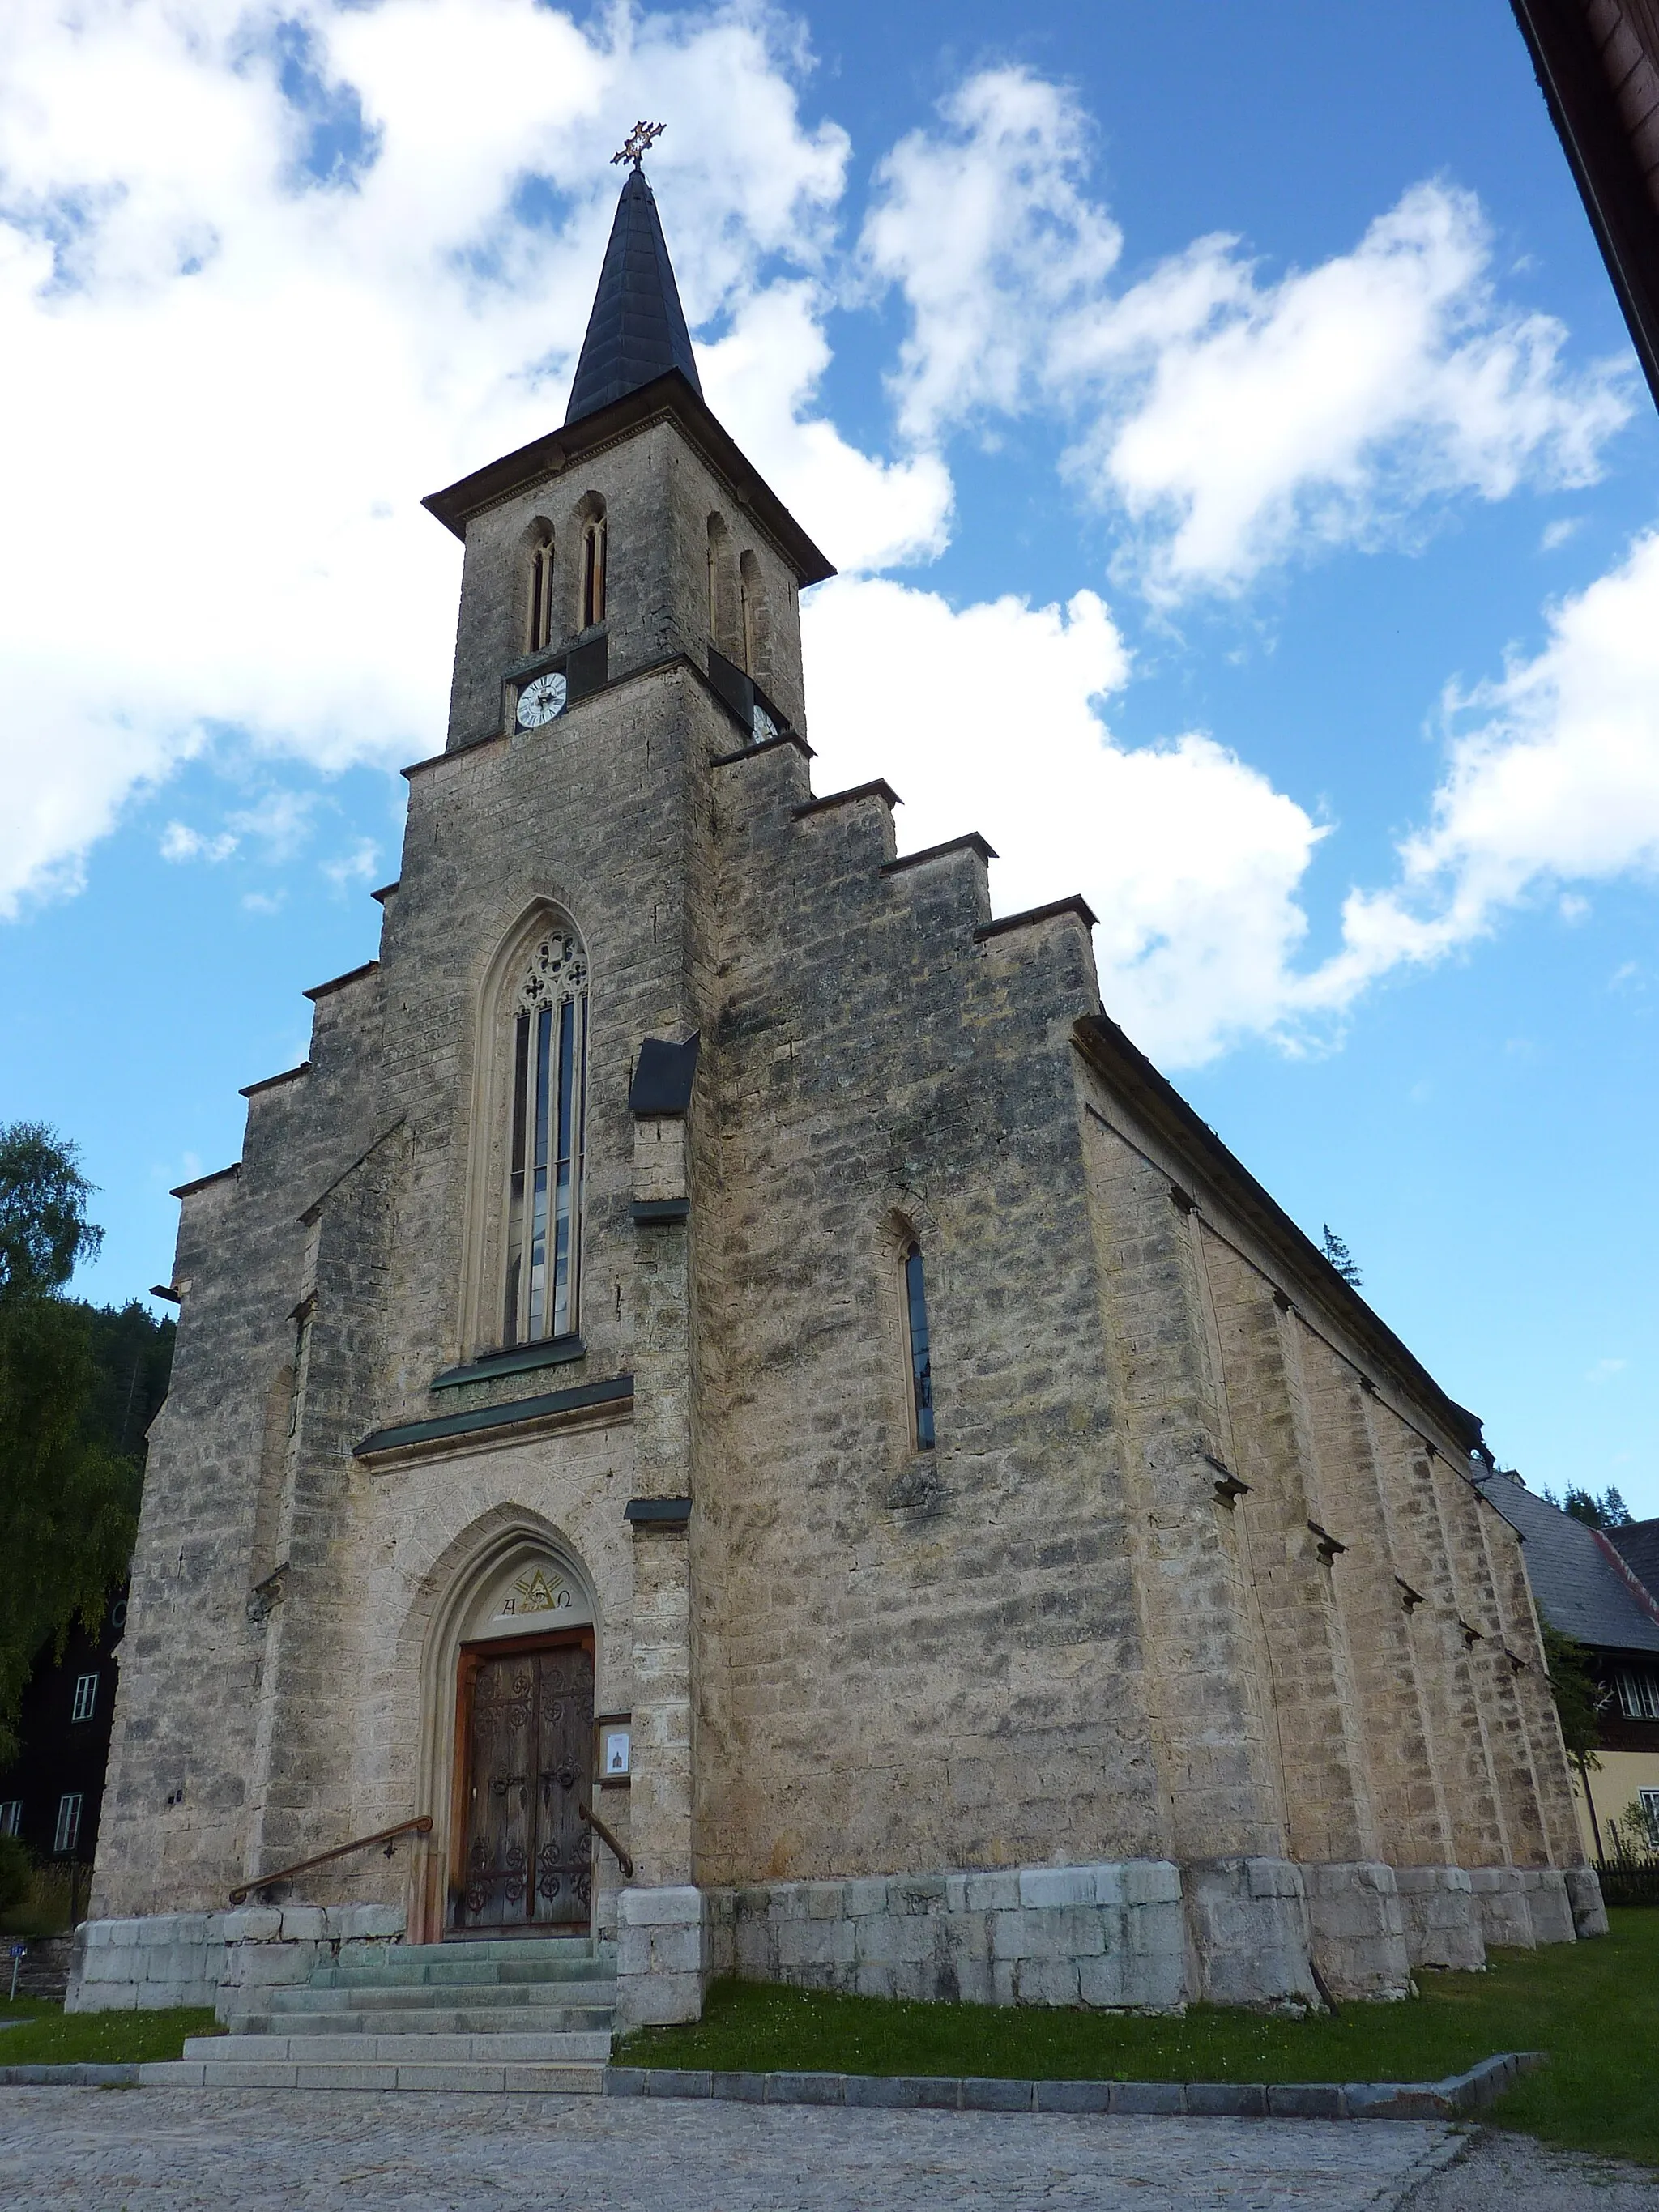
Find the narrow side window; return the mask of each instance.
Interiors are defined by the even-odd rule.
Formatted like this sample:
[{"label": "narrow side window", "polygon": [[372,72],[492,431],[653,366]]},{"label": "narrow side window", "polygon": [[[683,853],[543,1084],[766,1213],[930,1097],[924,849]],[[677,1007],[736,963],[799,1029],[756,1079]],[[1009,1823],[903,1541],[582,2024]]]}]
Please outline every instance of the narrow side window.
[{"label": "narrow side window", "polygon": [[729,659],[740,663],[744,652],[738,591],[738,570],[730,532],[722,515],[712,514],[707,522],[709,638],[718,651]]},{"label": "narrow side window", "polygon": [[909,1363],[913,1437],[917,1450],[933,1449],[935,1441],[930,1355],[930,1341],[922,1258],[919,1244],[912,1239],[905,1251],[903,1261],[907,1345]]},{"label": "narrow side window", "polygon": [[544,650],[552,643],[555,625],[554,605],[554,540],[550,529],[540,534],[532,546],[530,564],[527,651],[533,653]]},{"label": "narrow side window", "polygon": [[740,556],[738,578],[741,628],[744,671],[764,684],[770,677],[770,624],[764,584],[757,558],[751,550],[745,550]]},{"label": "narrow side window", "polygon": [[605,621],[606,597],[606,520],[603,513],[591,517],[583,526],[581,574],[581,628],[585,629]]},{"label": "narrow side window", "polygon": [[580,1263],[587,1006],[585,961],[576,938],[559,932],[539,945],[518,994],[513,1018],[503,1332],[504,1346],[572,1334],[575,1330]]}]

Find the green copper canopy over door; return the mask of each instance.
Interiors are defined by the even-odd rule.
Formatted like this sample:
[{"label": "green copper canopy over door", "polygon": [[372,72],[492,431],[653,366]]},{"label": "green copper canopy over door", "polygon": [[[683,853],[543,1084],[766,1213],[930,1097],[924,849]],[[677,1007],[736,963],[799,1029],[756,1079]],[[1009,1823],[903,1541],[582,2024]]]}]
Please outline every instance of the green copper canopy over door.
[{"label": "green copper canopy over door", "polygon": [[591,1843],[578,1814],[589,1784],[593,1714],[593,1663],[591,1650],[573,1644],[495,1656],[475,1655],[467,1715],[468,1756],[463,1881],[456,1905],[456,1924],[469,1928],[542,1926],[588,1929],[591,1896]]}]

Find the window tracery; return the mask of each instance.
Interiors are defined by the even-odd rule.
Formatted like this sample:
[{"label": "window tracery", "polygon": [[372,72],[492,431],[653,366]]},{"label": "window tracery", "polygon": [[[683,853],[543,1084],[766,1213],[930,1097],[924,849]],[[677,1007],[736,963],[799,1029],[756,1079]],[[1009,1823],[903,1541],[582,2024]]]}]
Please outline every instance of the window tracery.
[{"label": "window tracery", "polygon": [[503,1299],[504,1346],[571,1334],[575,1328],[580,1267],[587,1010],[587,965],[580,939],[569,930],[556,929],[541,939],[532,954],[512,1004],[512,1070]]}]

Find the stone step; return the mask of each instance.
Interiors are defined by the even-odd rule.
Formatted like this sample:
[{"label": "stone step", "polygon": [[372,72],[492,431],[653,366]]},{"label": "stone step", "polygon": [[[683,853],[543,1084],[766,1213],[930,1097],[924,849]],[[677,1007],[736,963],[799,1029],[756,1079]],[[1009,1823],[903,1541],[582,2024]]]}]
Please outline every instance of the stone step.
[{"label": "stone step", "polygon": [[400,1943],[390,1948],[389,1954],[402,1960],[424,1963],[450,1961],[459,1959],[525,1960],[584,1960],[614,1966],[616,1943],[588,1936],[522,1938],[465,1936],[453,1937],[442,1942],[421,1945]]},{"label": "stone step", "polygon": [[542,2064],[532,2062],[404,2063],[391,2060],[322,2062],[282,2060],[216,2060],[194,2058],[141,2064],[137,2075],[141,2086],[193,2087],[223,2087],[307,2090],[419,2090],[483,2094],[507,2092],[602,2095],[605,2070],[603,2063]]},{"label": "stone step", "polygon": [[605,2064],[611,2054],[611,2033],[601,2032],[354,2033],[244,2033],[189,2038],[183,2045],[183,2060],[218,2063],[236,2062],[343,2063],[354,2065],[387,2060],[400,2065],[468,2063],[569,2065]]},{"label": "stone step", "polygon": [[376,1963],[341,1963],[316,1968],[310,1978],[310,1987],[346,1989],[562,1983],[605,1977],[615,1972],[611,1962],[596,1960],[591,1953],[497,1959],[475,1956],[468,1948],[448,1949],[442,1957],[404,1959],[393,1950]]},{"label": "stone step", "polygon": [[596,1978],[561,1982],[354,1984],[344,1987],[305,1984],[246,1985],[234,1993],[235,1998],[258,2008],[285,2012],[317,2012],[383,2008],[419,2008],[428,2006],[498,2007],[550,2005],[589,2008],[615,2005],[615,1980]]},{"label": "stone step", "polygon": [[232,2033],[288,2036],[305,2034],[404,2037],[432,2033],[501,2036],[506,2034],[608,2033],[613,2026],[614,2008],[609,2002],[588,2006],[562,2004],[500,2006],[495,2004],[364,2007],[325,2011],[258,2008],[227,2010],[222,2018]]}]

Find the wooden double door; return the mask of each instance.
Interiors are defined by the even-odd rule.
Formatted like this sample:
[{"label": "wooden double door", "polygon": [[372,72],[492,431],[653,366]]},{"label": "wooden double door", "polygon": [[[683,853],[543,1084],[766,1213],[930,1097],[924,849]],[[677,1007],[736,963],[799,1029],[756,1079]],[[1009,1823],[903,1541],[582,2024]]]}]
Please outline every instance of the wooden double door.
[{"label": "wooden double door", "polygon": [[453,1880],[453,1926],[465,1929],[589,1928],[592,1891],[592,1834],[580,1816],[590,1792],[593,1749],[593,1650],[590,1636],[511,1648],[474,1647],[462,1653],[458,1747],[462,1762],[461,1849]]}]

